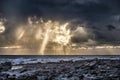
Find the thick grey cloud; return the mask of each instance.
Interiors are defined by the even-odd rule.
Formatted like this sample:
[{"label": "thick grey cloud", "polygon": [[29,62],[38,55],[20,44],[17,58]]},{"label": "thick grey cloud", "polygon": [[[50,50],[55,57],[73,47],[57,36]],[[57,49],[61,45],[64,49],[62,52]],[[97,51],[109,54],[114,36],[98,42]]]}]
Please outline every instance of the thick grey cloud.
[{"label": "thick grey cloud", "polygon": [[101,0],[72,0],[74,1],[68,0],[63,0],[65,1],[57,0],[26,0],[2,0],[1,3],[1,10],[3,13],[4,14],[9,17],[22,17],[26,16],[35,15],[42,17],[50,18],[67,19],[67,20],[72,19],[82,20],[90,22],[95,22],[103,20],[107,20],[105,19],[108,18],[113,15],[119,14],[119,7],[120,7],[118,3],[119,3],[119,0],[111,0],[107,1]]},{"label": "thick grey cloud", "polygon": [[[83,0],[1,0],[0,3],[0,11],[1,15],[5,16],[9,21],[9,23],[13,22],[12,23],[11,25],[13,26],[17,25],[15,23],[19,24],[19,21],[24,21],[28,16],[32,16],[35,15],[39,17],[41,17],[45,19],[49,19],[65,21],[72,21],[73,25],[80,24],[82,23],[83,24],[85,23],[87,27],[91,29],[97,37],[97,39],[103,39],[112,41],[115,40],[120,40],[120,37],[113,36],[119,34],[120,26],[119,27],[120,17],[120,4],[119,6],[120,0]],[[116,27],[117,28],[108,28],[107,25],[112,25]],[[10,29],[9,26],[8,28]],[[112,29],[114,30],[111,30]]]},{"label": "thick grey cloud", "polygon": [[81,19],[93,21],[91,20],[101,20],[95,17],[97,17],[101,18],[101,16],[108,15],[110,14],[109,5],[108,7],[105,1],[105,3],[97,2],[95,2],[99,0],[73,0],[75,1],[67,0],[62,1],[58,0],[51,0],[53,1],[49,0],[5,0],[1,2],[2,10],[5,15],[10,17],[21,16],[38,15],[38,16],[50,18],[57,18],[74,19]]}]

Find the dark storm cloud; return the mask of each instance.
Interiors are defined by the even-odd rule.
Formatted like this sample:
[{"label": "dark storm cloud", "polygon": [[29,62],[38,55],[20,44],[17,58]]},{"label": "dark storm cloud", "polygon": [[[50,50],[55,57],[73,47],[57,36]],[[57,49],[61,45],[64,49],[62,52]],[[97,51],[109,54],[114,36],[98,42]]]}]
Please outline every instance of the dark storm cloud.
[{"label": "dark storm cloud", "polygon": [[[29,16],[33,16],[35,15],[39,17],[41,17],[45,19],[52,19],[64,21],[64,20],[73,21],[73,25],[76,24],[82,23],[86,23],[88,28],[92,29],[95,34],[99,40],[100,39],[101,39],[120,40],[120,38],[119,37],[115,37],[113,36],[119,33],[119,29],[120,13],[120,4],[119,6],[120,0],[84,0],[1,0],[0,3],[0,13],[9,19],[10,22],[14,22],[18,23],[19,19],[21,20],[25,19]],[[114,30],[110,30],[108,29],[112,29],[105,26],[108,25],[112,25],[116,27]],[[90,27],[93,26],[95,27]]]},{"label": "dark storm cloud", "polygon": [[119,7],[118,2],[119,4],[119,0],[109,0],[109,3],[108,1],[100,0],[69,0],[63,0],[65,1],[57,0],[2,0],[1,3],[1,10],[3,13],[4,14],[9,17],[21,17],[35,15],[42,17],[52,18],[65,19],[69,20],[71,19],[75,19],[85,21],[91,22],[104,20],[106,18],[112,15],[113,14],[118,14],[118,12],[117,12]]},{"label": "dark storm cloud", "polygon": [[5,0],[1,2],[2,9],[3,13],[4,13],[8,16],[10,17],[11,16],[13,17],[18,16],[16,17],[20,16],[24,16],[37,15],[43,17],[52,18],[56,18],[73,19],[82,19],[90,21],[95,20],[99,20],[99,19],[95,17],[97,17],[101,18],[101,16],[105,16],[104,15],[109,13],[109,6],[106,5],[106,4],[99,2],[96,1],[98,0],[73,0],[75,1],[67,0],[62,1],[58,0],[51,0],[53,1],[49,0]]}]

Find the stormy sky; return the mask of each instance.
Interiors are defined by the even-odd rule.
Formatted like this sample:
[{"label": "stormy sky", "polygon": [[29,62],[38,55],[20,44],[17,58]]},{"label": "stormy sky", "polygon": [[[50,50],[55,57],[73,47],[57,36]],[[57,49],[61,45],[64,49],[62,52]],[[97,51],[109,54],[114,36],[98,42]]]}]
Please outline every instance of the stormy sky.
[{"label": "stormy sky", "polygon": [[[14,26],[24,21],[30,16],[34,16],[40,17],[47,20],[49,19],[54,20],[66,21],[70,21],[71,22],[73,26],[71,27],[77,27],[73,25],[75,25],[82,24],[89,29],[90,29],[95,36],[96,41],[102,40],[111,41],[109,42],[115,41],[119,41],[120,39],[120,35],[119,37],[120,31],[120,25],[119,27],[120,21],[120,0],[0,0],[0,17],[5,17],[8,21],[9,24],[13,24],[14,22]],[[13,25],[6,25],[9,27],[6,27],[6,33],[0,35],[1,36],[5,35],[10,32],[13,27]]]}]

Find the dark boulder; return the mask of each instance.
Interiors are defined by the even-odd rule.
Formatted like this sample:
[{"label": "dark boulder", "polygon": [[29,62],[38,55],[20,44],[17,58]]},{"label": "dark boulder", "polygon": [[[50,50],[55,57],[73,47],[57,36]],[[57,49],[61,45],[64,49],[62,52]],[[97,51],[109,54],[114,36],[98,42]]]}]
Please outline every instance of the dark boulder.
[{"label": "dark boulder", "polygon": [[5,63],[1,63],[0,66],[0,72],[3,71],[7,71],[12,68],[12,63],[10,62],[3,62]]}]

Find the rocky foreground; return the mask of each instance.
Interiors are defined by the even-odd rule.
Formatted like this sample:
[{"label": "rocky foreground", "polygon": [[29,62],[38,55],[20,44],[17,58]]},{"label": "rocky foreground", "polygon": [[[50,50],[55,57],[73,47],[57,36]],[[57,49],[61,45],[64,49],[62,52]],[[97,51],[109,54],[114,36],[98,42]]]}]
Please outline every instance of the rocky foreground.
[{"label": "rocky foreground", "polygon": [[100,59],[96,58],[94,59],[88,60],[68,61],[62,61],[62,60],[59,62],[51,62],[43,63],[39,62],[37,63],[19,64],[14,65],[10,62],[8,62],[0,63],[0,80],[120,80],[120,59],[115,60],[107,59]]}]

